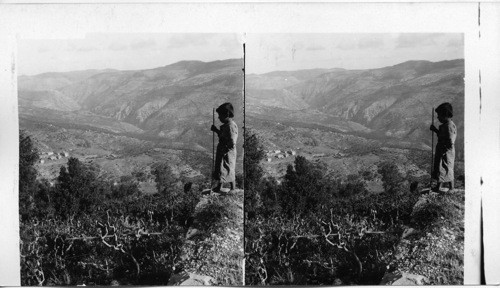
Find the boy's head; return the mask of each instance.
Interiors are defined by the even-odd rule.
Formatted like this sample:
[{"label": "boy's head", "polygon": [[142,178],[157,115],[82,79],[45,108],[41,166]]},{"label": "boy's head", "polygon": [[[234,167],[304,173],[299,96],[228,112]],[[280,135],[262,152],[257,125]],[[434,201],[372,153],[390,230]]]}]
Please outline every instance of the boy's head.
[{"label": "boy's head", "polygon": [[436,108],[435,111],[438,115],[438,118],[441,122],[441,119],[448,119],[453,117],[453,109],[451,104],[447,102],[446,102],[444,103],[443,103]]},{"label": "boy's head", "polygon": [[224,103],[217,108],[216,111],[219,115],[219,118],[221,121],[226,118],[233,118],[234,116],[234,112],[233,105],[230,103]]}]

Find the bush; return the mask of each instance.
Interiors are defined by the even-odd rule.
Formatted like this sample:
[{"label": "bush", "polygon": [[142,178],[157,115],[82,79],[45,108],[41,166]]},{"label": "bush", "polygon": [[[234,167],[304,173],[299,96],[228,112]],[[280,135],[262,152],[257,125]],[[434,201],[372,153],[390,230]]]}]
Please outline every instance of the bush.
[{"label": "bush", "polygon": [[153,284],[152,278],[159,273],[163,274],[163,281],[169,278],[173,268],[173,264],[180,251],[184,231],[176,226],[158,227],[154,223],[143,217],[132,219],[130,215],[124,214],[117,216],[112,215],[106,216],[102,214],[68,219],[63,221],[49,220],[34,222],[21,223],[21,255],[21,273],[22,285],[75,285],[84,283],[88,285],[109,285],[113,279],[126,284],[149,284],[143,280],[150,278],[149,283]]},{"label": "bush", "polygon": [[250,130],[245,131],[244,154],[244,183],[245,196],[244,200],[245,206],[245,213],[246,217],[251,217],[255,214],[257,209],[261,206],[259,192],[261,186],[261,182],[264,174],[263,170],[260,166],[260,162],[264,159],[265,154],[261,143],[257,136]]},{"label": "bush", "polygon": [[[34,150],[26,149],[28,156],[22,158],[24,170],[30,172],[20,178],[25,187],[19,196],[27,198],[34,207],[26,205],[20,223],[21,255],[21,285],[75,285],[84,283],[88,285],[108,285],[115,279],[121,284],[166,284],[178,260],[182,243],[199,198],[197,191],[178,191],[169,187],[167,178],[160,178],[164,194],[144,195],[139,193],[136,179],[131,176],[123,176],[115,187],[112,182],[99,178],[100,172],[99,168],[85,164],[75,158],[69,158],[67,166],[62,166],[55,187],[46,180],[34,181]],[[24,141],[25,148],[33,144],[28,140]]]},{"label": "bush", "polygon": [[298,156],[293,165],[289,166],[281,184],[272,178],[264,178],[257,197],[260,204],[253,218],[248,218],[245,224],[246,282],[251,285],[289,285],[378,284],[384,274],[403,229],[403,224],[410,224],[412,208],[419,196],[402,188],[403,179],[392,162],[381,163],[379,169],[388,193],[368,194],[365,188],[365,178],[375,176],[366,174],[351,175],[344,180],[334,176],[325,175],[326,168],[320,163],[312,163],[303,157]]},{"label": "bush", "polygon": [[282,218],[284,217],[265,218],[258,216],[252,222],[247,222],[245,248],[247,261],[246,270],[246,283],[250,285],[309,285],[358,284],[379,283],[385,271],[385,267],[389,262],[392,249],[399,237],[392,233],[377,233],[381,222],[364,217],[360,217],[349,214],[339,215],[332,209],[332,214],[328,213],[305,217]]},{"label": "bush", "polygon": [[30,136],[26,132],[21,130],[19,133],[19,204],[20,202],[19,212],[22,219],[29,219],[35,212],[35,196],[38,190],[37,174],[35,164],[39,159],[38,151],[35,146]]},{"label": "bush", "polygon": [[87,214],[72,214],[63,220],[44,218],[34,221],[23,221],[20,226],[21,240],[21,261],[22,285],[74,285],[78,284],[109,285],[113,279],[126,284],[166,284],[179,256],[185,233],[189,225],[188,221],[193,212],[198,199],[195,193],[178,193],[174,199],[159,195],[138,195],[120,199],[111,199],[103,202]]},{"label": "bush", "polygon": [[459,218],[454,215],[457,210],[454,207],[452,202],[448,199],[435,193],[431,193],[423,197],[416,203],[411,216],[412,218],[412,223],[416,226],[420,228],[428,227],[438,222],[443,218],[448,218],[446,219],[455,218]]},{"label": "bush", "polygon": [[382,177],[383,184],[384,190],[388,193],[395,193],[403,189],[403,185],[404,179],[401,174],[396,164],[392,162],[386,161],[378,164],[378,172]]},{"label": "bush", "polygon": [[288,167],[282,184],[279,190],[279,197],[278,201],[285,214],[289,216],[296,215],[302,215],[318,209],[328,203],[333,193],[328,181],[325,177],[326,167],[320,163],[312,163],[301,156],[297,156],[294,162],[294,166],[290,165]]},{"label": "bush", "polygon": [[177,181],[177,180],[174,175],[170,166],[166,163],[157,163],[152,169],[152,173],[155,177],[156,185],[158,193],[164,194],[166,193],[173,188]]},{"label": "bush", "polygon": [[85,164],[81,162],[76,158],[71,157],[68,160],[67,168],[62,165],[58,178],[58,182],[55,187],[53,204],[55,209],[60,217],[65,218],[75,215],[90,213],[104,200],[105,194],[107,192],[106,185],[97,180],[97,172],[94,167]]}]

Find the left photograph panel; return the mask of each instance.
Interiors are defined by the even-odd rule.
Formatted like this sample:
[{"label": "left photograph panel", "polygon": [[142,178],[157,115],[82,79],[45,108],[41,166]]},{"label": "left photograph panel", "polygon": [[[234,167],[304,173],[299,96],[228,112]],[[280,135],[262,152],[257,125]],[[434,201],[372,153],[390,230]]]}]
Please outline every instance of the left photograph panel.
[{"label": "left photograph panel", "polygon": [[19,39],[18,44],[18,100],[20,139],[19,195],[21,274],[21,285],[221,285],[228,286],[243,285],[243,118],[243,43],[239,34],[89,34],[81,39]]}]

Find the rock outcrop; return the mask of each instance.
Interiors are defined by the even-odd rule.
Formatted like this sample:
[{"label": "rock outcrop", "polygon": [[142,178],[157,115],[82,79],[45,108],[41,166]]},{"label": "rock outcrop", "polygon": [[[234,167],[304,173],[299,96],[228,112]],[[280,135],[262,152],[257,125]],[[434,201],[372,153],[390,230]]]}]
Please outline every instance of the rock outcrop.
[{"label": "rock outcrop", "polygon": [[176,266],[183,271],[172,276],[168,285],[187,285],[191,286],[204,285],[215,285],[234,286],[243,284],[243,259],[244,255],[243,246],[243,190],[235,190],[234,194],[219,194],[203,195],[196,207],[193,222],[186,234],[186,240],[181,250],[180,262]]},{"label": "rock outcrop", "polygon": [[464,232],[463,228],[464,204],[464,190],[456,189],[454,193],[444,193],[440,194],[432,192],[421,195],[412,210],[412,226],[405,229],[393,254],[393,259],[388,266],[388,270],[380,282],[381,285],[395,285],[399,286],[406,285],[444,285],[448,284],[459,285],[463,284],[463,278]]},{"label": "rock outcrop", "polygon": [[178,274],[173,275],[170,279],[168,283],[168,286],[199,286],[203,285],[205,286],[214,285],[214,282],[212,277],[190,273],[184,271]]}]

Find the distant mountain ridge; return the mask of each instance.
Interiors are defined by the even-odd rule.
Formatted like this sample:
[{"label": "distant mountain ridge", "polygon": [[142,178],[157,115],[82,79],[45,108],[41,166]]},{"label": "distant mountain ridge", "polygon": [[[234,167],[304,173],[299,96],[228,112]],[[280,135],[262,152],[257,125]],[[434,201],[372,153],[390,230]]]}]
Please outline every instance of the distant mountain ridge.
[{"label": "distant mountain ridge", "polygon": [[[227,101],[234,103],[238,127],[243,128],[243,71],[243,62],[240,58],[210,62],[194,61],[183,61],[152,69],[125,71],[107,69],[44,74],[18,77],[20,117],[26,119],[35,118],[41,122],[49,109],[52,124],[60,113],[62,122],[85,121],[84,125],[105,129],[107,124],[113,132],[119,127],[174,141],[200,145],[208,149],[211,144],[211,134],[207,127],[211,125],[212,109]],[[307,125],[320,125],[346,132],[367,133],[431,146],[429,127],[431,120],[432,108],[443,102],[452,102],[455,112],[454,120],[459,130],[457,142],[463,147],[464,75],[464,59],[437,62],[423,61],[410,61],[387,67],[363,70],[329,69],[313,69],[293,71],[275,71],[263,74],[251,74],[246,76],[246,112],[249,117],[278,121],[300,123]],[[106,123],[95,123],[103,117],[107,118]],[[92,115],[100,116],[92,121]],[[240,145],[243,137],[239,137]]]},{"label": "distant mountain ridge", "polygon": [[[72,121],[67,112],[94,114],[100,117],[95,117],[96,121],[104,116],[115,121],[134,125],[148,134],[163,137],[172,141],[196,143],[206,147],[211,146],[211,133],[209,129],[212,121],[212,109],[225,102],[232,102],[235,108],[236,122],[241,128],[243,121],[243,93],[243,62],[240,58],[209,62],[195,61],[182,61],[158,68],[132,71],[121,71],[112,69],[46,73],[30,76],[19,76],[18,88],[20,112],[20,117],[28,118],[35,114],[37,121],[43,120],[44,110],[51,109],[51,122],[59,112],[63,116],[60,121]],[[92,119],[92,117],[74,117],[80,119]],[[85,124],[103,126],[96,123],[82,123]]]},{"label": "distant mountain ridge", "polygon": [[[376,69],[356,70],[337,69],[332,71],[314,71],[309,78],[291,78],[291,75],[300,75],[300,71],[274,72],[248,77],[247,113],[253,117],[269,119],[271,110],[275,110],[272,116],[275,120],[281,119],[292,120],[289,115],[293,115],[293,121],[320,124],[331,127],[338,125],[344,121],[353,122],[366,128],[358,130],[401,139],[419,142],[430,145],[430,133],[428,128],[431,122],[432,108],[444,102],[451,102],[455,112],[454,120],[459,130],[457,142],[463,146],[464,78],[464,59],[437,62],[423,61],[409,61],[395,65]],[[275,88],[261,84],[267,82],[276,82]],[[342,124],[342,130],[353,131],[347,124]],[[436,118],[435,125],[439,124]],[[290,85],[284,83],[289,81]]]}]

